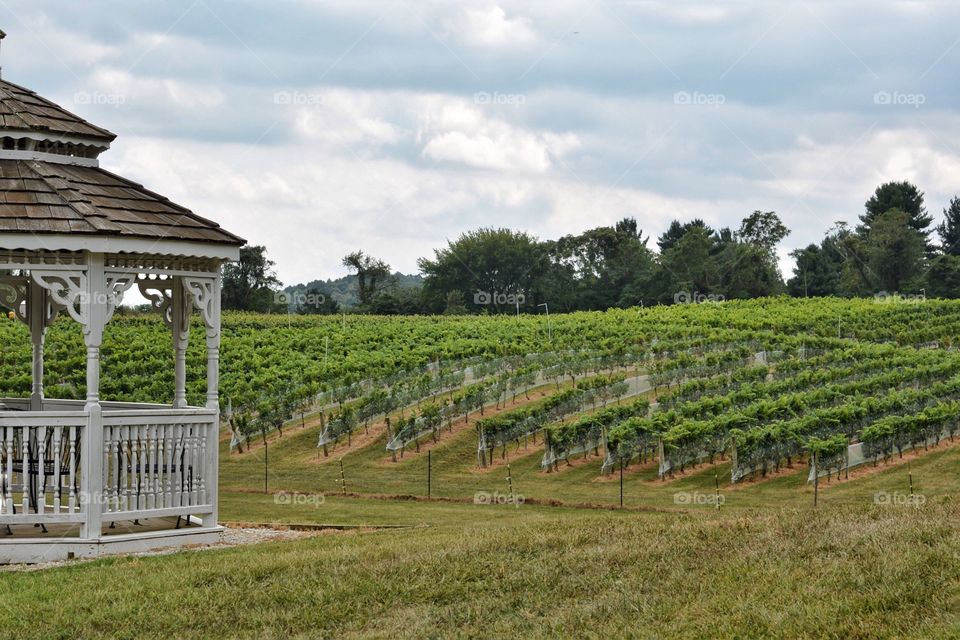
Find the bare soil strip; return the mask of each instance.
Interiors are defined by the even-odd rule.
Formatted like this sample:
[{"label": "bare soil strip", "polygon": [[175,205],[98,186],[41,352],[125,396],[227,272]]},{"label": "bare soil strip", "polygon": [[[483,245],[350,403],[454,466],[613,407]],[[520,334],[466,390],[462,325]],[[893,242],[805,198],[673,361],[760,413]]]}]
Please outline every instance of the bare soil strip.
[{"label": "bare soil strip", "polygon": [[[634,463],[629,466],[625,466],[623,470],[623,474],[625,478],[645,472],[658,467],[659,461],[654,457],[643,463]],[[592,481],[598,483],[619,482],[619,468],[615,466],[607,476],[602,474]]]},{"label": "bare soil strip", "polygon": [[[478,504],[473,497],[434,496],[430,497],[410,494],[390,494],[358,493],[349,491],[325,494],[329,497],[337,497],[370,500],[424,502],[463,504],[476,504],[478,508],[518,508],[514,505],[502,505]],[[690,510],[680,508],[667,508],[639,505],[635,505],[620,507],[612,503],[566,502],[560,500],[525,497],[520,509],[524,505],[529,505],[583,509],[618,511],[671,513],[685,513]],[[240,487],[222,490],[228,493],[258,494],[263,495],[263,491],[258,489]],[[295,493],[291,489],[288,493]],[[284,490],[276,490],[272,493]]]},{"label": "bare soil strip", "polygon": [[779,470],[768,471],[765,476],[759,473],[747,477],[740,480],[734,484],[727,482],[724,486],[726,491],[734,491],[750,487],[776,478],[794,475],[808,472],[808,467],[805,459],[794,460],[792,467],[781,466]]},{"label": "bare soil strip", "polygon": [[511,444],[507,447],[506,457],[502,457],[502,448],[498,448],[491,453],[486,466],[481,466],[478,464],[474,470],[475,473],[484,474],[506,466],[515,462],[520,459],[527,457],[539,452],[543,453],[543,441],[542,432],[538,432],[538,436],[535,443],[533,437],[530,437],[526,445],[521,445],[517,448]]}]

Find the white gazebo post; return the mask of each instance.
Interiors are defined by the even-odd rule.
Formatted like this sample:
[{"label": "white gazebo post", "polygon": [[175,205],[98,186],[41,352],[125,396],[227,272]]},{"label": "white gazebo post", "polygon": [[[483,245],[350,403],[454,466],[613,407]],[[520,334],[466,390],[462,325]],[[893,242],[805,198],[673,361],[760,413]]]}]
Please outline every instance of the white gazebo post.
[{"label": "white gazebo post", "polygon": [[[209,318],[205,318],[206,323],[207,375],[206,409],[217,412],[219,422],[219,352],[221,332],[221,277],[218,273],[212,284]],[[203,519],[204,525],[216,526],[218,516],[218,480],[219,442],[218,433],[210,431],[208,435],[207,451],[210,458],[208,464],[212,472],[208,480],[207,491],[212,497],[213,511]]]},{"label": "white gazebo post", "polygon": [[188,293],[184,287],[183,280],[181,276],[176,276],[172,279],[171,296],[171,326],[174,354],[174,391],[173,406],[178,409],[188,406],[186,395],[186,351],[188,347],[189,339],[191,305]]},{"label": "white gazebo post", "polygon": [[105,456],[103,442],[103,417],[99,394],[100,382],[100,352],[108,311],[108,299],[104,266],[104,257],[102,253],[91,253],[88,257],[86,289],[80,300],[80,315],[85,320],[84,339],[87,351],[86,364],[86,402],[84,409],[88,418],[81,449],[87,454],[83,456],[82,476],[83,480],[82,494],[86,499],[86,512],[81,534],[83,538],[95,540],[101,537],[101,520],[104,497],[103,464]]},{"label": "white gazebo post", "polygon": [[28,282],[28,319],[32,345],[32,378],[31,411],[41,411],[43,407],[44,389],[44,347],[47,324],[46,319],[46,290],[31,278]]}]

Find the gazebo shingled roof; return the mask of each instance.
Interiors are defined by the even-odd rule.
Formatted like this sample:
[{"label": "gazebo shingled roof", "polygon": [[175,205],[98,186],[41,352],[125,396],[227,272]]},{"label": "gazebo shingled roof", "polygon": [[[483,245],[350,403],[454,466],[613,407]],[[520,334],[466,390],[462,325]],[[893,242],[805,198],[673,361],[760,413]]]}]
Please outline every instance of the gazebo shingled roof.
[{"label": "gazebo shingled roof", "polygon": [[109,142],[116,138],[116,134],[92,124],[28,89],[4,80],[0,80],[0,128],[7,129],[51,133],[100,139]]},{"label": "gazebo shingled roof", "polygon": [[242,245],[244,240],[224,230],[216,223],[205,219],[138,184],[99,168],[29,160],[0,160],[0,232],[75,233],[128,236],[155,239],[200,241]]}]

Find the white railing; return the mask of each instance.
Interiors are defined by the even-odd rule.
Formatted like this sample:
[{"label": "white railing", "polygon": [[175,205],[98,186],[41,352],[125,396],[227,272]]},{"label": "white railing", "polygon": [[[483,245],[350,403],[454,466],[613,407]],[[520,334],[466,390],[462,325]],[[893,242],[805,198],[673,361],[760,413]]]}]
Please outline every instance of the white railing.
[{"label": "white railing", "polygon": [[80,480],[80,443],[87,420],[85,414],[72,412],[0,412],[0,524],[70,522],[82,521],[82,486]]},{"label": "white railing", "polygon": [[207,515],[214,513],[217,465],[218,411],[198,408],[173,409],[168,406],[125,403],[102,403],[102,450],[96,452],[102,472],[102,486],[90,486],[83,472],[88,453],[82,446],[91,420],[80,401],[44,401],[44,411],[28,411],[29,401],[2,400],[8,410],[0,410],[0,526],[26,524],[81,523],[99,513],[101,522],[168,516]]},{"label": "white railing", "polygon": [[212,442],[216,442],[217,412],[203,409],[104,411],[102,512],[104,521],[124,519],[205,513],[211,511],[210,479],[215,470],[216,451],[210,451]]}]

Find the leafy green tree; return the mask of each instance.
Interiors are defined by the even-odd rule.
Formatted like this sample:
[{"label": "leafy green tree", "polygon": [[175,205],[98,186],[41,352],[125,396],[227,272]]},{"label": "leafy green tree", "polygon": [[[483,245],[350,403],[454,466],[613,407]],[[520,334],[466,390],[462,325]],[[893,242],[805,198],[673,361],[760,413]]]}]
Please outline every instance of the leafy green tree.
[{"label": "leafy green tree", "polygon": [[655,269],[654,255],[646,246],[648,241],[633,218],[624,218],[611,227],[599,227],[575,236],[566,236],[546,245],[551,267],[539,283],[540,298],[548,301],[553,309],[564,311],[583,309],[602,309],[638,305],[646,294]]},{"label": "leafy green tree", "polygon": [[910,214],[898,209],[891,209],[875,218],[866,237],[866,254],[872,278],[876,288],[890,292],[899,292],[911,290],[921,286],[925,268],[925,235],[913,226]]},{"label": "leafy green tree", "polygon": [[522,296],[524,304],[530,305],[533,285],[542,274],[546,263],[544,252],[535,238],[523,232],[515,232],[508,229],[483,228],[463,234],[445,248],[434,250],[434,259],[422,258],[417,262],[424,277],[424,294],[426,302],[433,311],[442,311],[447,305],[450,293],[458,292],[461,300],[477,312],[486,311],[491,313],[512,312],[515,308],[516,296]]},{"label": "leafy green tree", "polygon": [[780,294],[784,289],[775,247],[791,233],[774,211],[761,212],[757,209],[743,220],[739,232],[734,235],[725,229],[720,232],[719,239],[723,250],[718,258],[721,277],[721,289],[727,298],[747,298]]},{"label": "leafy green tree", "polygon": [[388,264],[361,251],[355,251],[344,257],[342,261],[343,266],[349,268],[357,274],[358,297],[360,306],[367,306],[372,302],[375,296],[384,286],[388,284],[391,276],[390,268]]},{"label": "leafy green tree", "polygon": [[720,282],[720,274],[719,265],[714,253],[716,242],[709,229],[704,225],[691,225],[682,237],[661,255],[662,276],[660,282],[669,282],[669,290],[661,292],[661,298],[666,302],[672,302],[674,294],[681,291],[705,293],[716,293]]},{"label": "leafy green tree", "polygon": [[658,245],[661,256],[670,249],[692,228],[700,228],[706,231],[707,235],[712,235],[713,231],[702,219],[696,219],[687,223],[682,223],[677,220],[673,220],[667,230],[658,239]]},{"label": "leafy green tree", "polygon": [[932,262],[927,277],[926,289],[929,295],[941,298],[960,298],[960,256],[949,254],[935,256]]},{"label": "leafy green tree", "polygon": [[326,292],[318,286],[310,286],[302,293],[294,292],[295,312],[300,314],[313,315],[327,315],[339,313],[339,304]]},{"label": "leafy green tree", "polygon": [[378,315],[417,315],[425,312],[421,290],[417,288],[407,287],[399,288],[395,287],[377,294],[369,306],[369,312]]},{"label": "leafy green tree", "polygon": [[741,227],[738,235],[742,241],[758,246],[774,257],[777,245],[790,234],[790,230],[785,226],[774,211],[763,212],[756,210],[742,221]]},{"label": "leafy green tree", "polygon": [[581,285],[578,279],[576,264],[572,258],[570,248],[567,243],[560,240],[547,241],[541,244],[541,250],[546,257],[548,265],[534,284],[535,289],[534,298],[538,300],[546,300],[553,312],[569,312],[584,309],[582,297]]},{"label": "leafy green tree", "polygon": [[222,291],[222,306],[227,309],[261,312],[269,312],[281,310],[284,306],[277,299],[280,283],[273,270],[275,263],[267,258],[265,246],[248,246],[241,247],[239,261],[225,265],[223,270]]},{"label": "leafy green tree", "polygon": [[722,250],[716,259],[720,283],[714,288],[728,299],[749,298],[777,295],[783,292],[784,286],[776,261],[775,255],[760,245],[746,242],[736,242],[732,243],[724,243]]},{"label": "leafy green tree", "polygon": [[790,254],[795,260],[794,275],[787,283],[788,294],[797,297],[840,295],[841,291],[841,278],[845,258],[837,246],[839,241],[836,237],[828,235],[819,245],[811,244],[805,248],[795,250]]},{"label": "leafy green tree", "polygon": [[469,310],[463,297],[462,292],[458,291],[449,291],[444,301],[443,312],[444,315],[465,315],[469,314]]}]

